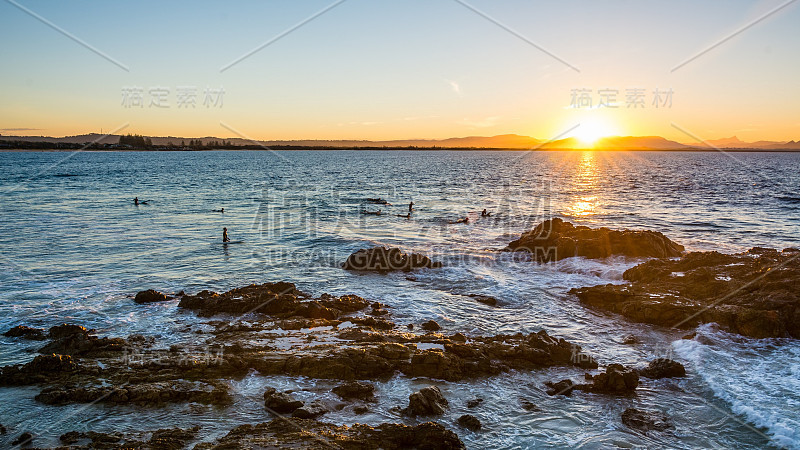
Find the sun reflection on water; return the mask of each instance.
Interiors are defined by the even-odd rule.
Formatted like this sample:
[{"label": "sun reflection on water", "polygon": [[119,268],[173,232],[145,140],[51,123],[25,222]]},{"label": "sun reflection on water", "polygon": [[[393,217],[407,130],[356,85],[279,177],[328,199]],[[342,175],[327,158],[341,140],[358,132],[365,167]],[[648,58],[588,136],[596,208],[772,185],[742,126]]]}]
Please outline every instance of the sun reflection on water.
[{"label": "sun reflection on water", "polygon": [[591,151],[583,151],[575,171],[574,186],[577,194],[566,207],[567,213],[573,216],[590,216],[595,214],[599,205],[599,197],[595,195],[598,184],[599,174],[595,152]]}]

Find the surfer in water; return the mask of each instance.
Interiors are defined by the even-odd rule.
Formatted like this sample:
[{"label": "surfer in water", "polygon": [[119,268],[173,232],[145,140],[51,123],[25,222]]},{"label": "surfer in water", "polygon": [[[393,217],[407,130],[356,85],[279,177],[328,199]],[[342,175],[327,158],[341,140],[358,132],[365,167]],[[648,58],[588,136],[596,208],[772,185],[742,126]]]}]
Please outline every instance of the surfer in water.
[{"label": "surfer in water", "polygon": [[227,233],[227,228],[225,227],[223,227],[223,242],[230,242],[230,240]]},{"label": "surfer in water", "polygon": [[224,208],[222,208],[218,210],[213,210],[213,212],[225,213],[224,212]]},{"label": "surfer in water", "polygon": [[139,204],[139,202],[138,197],[135,197],[134,199],[134,203],[137,207]]},{"label": "surfer in water", "polygon": [[487,209],[484,209],[481,214],[482,217],[490,217],[492,213],[488,212],[487,213]]},{"label": "surfer in water", "polygon": [[467,224],[469,223],[469,219],[470,218],[466,217],[465,218],[454,221],[450,221],[449,224],[458,224],[462,223]]},{"label": "surfer in water", "polygon": [[409,215],[412,212],[414,204],[413,201],[409,203],[408,209]]}]

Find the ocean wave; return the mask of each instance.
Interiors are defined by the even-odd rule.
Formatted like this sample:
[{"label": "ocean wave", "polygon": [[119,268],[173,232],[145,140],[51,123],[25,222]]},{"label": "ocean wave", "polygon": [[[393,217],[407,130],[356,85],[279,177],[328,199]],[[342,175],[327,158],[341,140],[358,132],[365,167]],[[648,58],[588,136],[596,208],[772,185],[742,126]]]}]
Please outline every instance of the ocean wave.
[{"label": "ocean wave", "polygon": [[759,340],[744,338],[721,331],[713,323],[698,327],[696,337],[692,340],[680,340],[673,343],[673,347],[678,355],[690,362],[694,370],[710,388],[715,396],[727,402],[734,413],[743,417],[748,422],[765,431],[766,435],[778,446],[800,450],[800,406],[793,398],[800,389],[800,342],[788,339],[765,339]]}]

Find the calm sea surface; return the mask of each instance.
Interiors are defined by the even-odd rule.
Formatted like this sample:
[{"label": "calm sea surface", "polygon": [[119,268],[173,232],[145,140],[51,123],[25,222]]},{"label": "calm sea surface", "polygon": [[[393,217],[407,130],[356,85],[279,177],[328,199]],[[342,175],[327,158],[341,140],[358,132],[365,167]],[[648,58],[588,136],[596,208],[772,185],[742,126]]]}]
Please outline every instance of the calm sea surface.
[{"label": "calm sea surface", "polygon": [[[584,308],[566,292],[573,287],[620,282],[622,272],[640,261],[620,258],[596,261],[575,258],[541,266],[495,251],[546,218],[557,216],[581,225],[658,230],[691,250],[741,251],[757,246],[780,248],[800,246],[800,153],[634,152],[264,151],[252,152],[0,153],[0,238],[5,243],[0,258],[0,332],[19,324],[45,328],[66,321],[84,325],[108,336],[153,335],[164,348],[188,337],[178,331],[201,320],[171,304],[134,305],[129,296],[147,287],[167,291],[224,290],[254,282],[289,280],[310,293],[355,294],[390,305],[396,324],[436,319],[446,331],[477,335],[544,330],[583,345],[604,364],[615,362],[636,366],[659,356],[671,356],[687,365],[688,378],[645,381],[634,398],[613,398],[589,394],[553,398],[543,392],[544,381],[582,376],[582,371],[568,368],[509,374],[476,381],[439,384],[454,406],[439,421],[458,432],[469,448],[742,447],[800,447],[800,344],[793,340],[746,340],[703,325],[694,340],[680,340],[685,333],[632,323]],[[239,424],[269,421],[262,400],[264,385],[297,389],[334,384],[314,379],[252,376],[231,382],[237,402],[225,411],[179,405],[157,410],[122,407],[43,406],[33,401],[37,388],[0,388],[0,422],[13,432],[0,437],[0,446],[23,431],[40,431],[36,445],[56,445],[59,434],[69,430],[129,431],[201,424],[209,440]],[[401,274],[360,276],[338,268],[352,251],[376,245],[398,246],[446,262],[442,270],[416,272],[414,281]],[[378,384],[380,403],[364,416],[333,412],[322,419],[336,423],[403,421],[390,408],[407,403],[408,394],[429,382],[397,377]],[[620,413],[629,407],[664,411],[674,419],[676,430],[645,435],[631,431],[620,422]],[[0,365],[31,361],[38,343],[1,337]],[[464,402],[478,395],[486,400],[474,413],[486,430],[472,434],[452,424],[466,410]],[[493,309],[462,296],[475,293],[498,297],[501,307]],[[540,412],[525,412],[518,406],[521,398],[537,404]],[[363,202],[368,197],[382,197],[393,204],[381,207]],[[639,335],[642,345],[622,345],[623,335]],[[221,245],[222,227],[237,244]],[[416,210],[410,219],[401,217],[412,200]],[[364,209],[382,209],[382,216],[362,215]],[[448,224],[468,216],[470,224]],[[481,219],[484,207],[494,216]],[[148,202],[135,207],[133,197]]]}]

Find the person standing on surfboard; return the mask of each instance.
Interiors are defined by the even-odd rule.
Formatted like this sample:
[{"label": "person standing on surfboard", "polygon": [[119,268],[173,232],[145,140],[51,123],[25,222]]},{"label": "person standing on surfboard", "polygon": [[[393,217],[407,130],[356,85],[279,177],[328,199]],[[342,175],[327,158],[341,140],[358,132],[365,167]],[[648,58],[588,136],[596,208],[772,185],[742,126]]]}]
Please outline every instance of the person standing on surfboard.
[{"label": "person standing on surfboard", "polygon": [[409,215],[412,212],[414,204],[413,201],[409,203],[408,209]]},{"label": "person standing on surfboard", "polygon": [[139,202],[138,197],[135,197],[134,199],[134,203],[137,207],[139,204]]},{"label": "person standing on surfboard", "polygon": [[230,242],[230,240],[227,233],[227,228],[225,227],[223,227],[223,242]]}]

